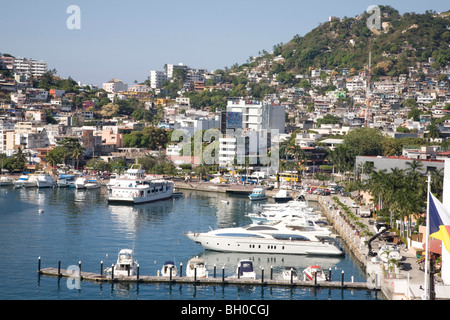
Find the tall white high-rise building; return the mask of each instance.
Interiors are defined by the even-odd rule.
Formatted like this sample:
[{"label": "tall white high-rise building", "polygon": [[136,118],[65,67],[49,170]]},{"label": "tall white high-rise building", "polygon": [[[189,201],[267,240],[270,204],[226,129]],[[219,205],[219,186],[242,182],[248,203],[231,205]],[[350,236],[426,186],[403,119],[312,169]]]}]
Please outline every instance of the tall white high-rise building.
[{"label": "tall white high-rise building", "polygon": [[173,73],[175,69],[182,69],[187,71],[190,68],[182,63],[177,64],[179,65],[167,64],[166,67],[167,76],[170,80],[173,76]]},{"label": "tall white high-rise building", "polygon": [[161,87],[163,82],[168,78],[166,73],[163,71],[150,70],[150,87],[153,89],[159,88]]},{"label": "tall white high-rise building", "polygon": [[268,103],[254,101],[250,102],[240,99],[242,100],[229,100],[227,106],[227,112],[237,113],[241,113],[242,123],[242,129],[252,130],[257,131],[273,129],[278,130],[279,133],[285,133],[285,107]]}]

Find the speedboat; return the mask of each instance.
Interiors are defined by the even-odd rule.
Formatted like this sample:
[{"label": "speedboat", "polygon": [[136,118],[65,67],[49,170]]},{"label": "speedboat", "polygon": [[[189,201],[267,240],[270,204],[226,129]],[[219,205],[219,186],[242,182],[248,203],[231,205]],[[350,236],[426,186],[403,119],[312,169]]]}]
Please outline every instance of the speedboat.
[{"label": "speedboat", "polygon": [[190,232],[184,234],[190,239],[206,249],[217,251],[230,252],[264,253],[281,254],[318,255],[338,256],[344,254],[343,250],[337,245],[335,239],[331,238],[331,234],[329,230],[315,230],[300,226],[290,225],[287,223],[278,222],[280,223],[269,225],[257,225],[253,224],[245,227],[225,228],[202,233]]},{"label": "speedboat", "polygon": [[51,188],[55,186],[55,181],[53,177],[49,174],[42,172],[40,172],[37,177],[36,183],[38,188]]},{"label": "speedboat", "polygon": [[36,180],[37,176],[33,175],[29,175],[29,173],[27,172],[23,172],[23,173],[18,179],[13,182],[14,188],[20,188],[24,187],[26,188],[31,187],[35,187],[37,186],[37,182]]},{"label": "speedboat", "polygon": [[206,264],[204,260],[200,257],[196,256],[196,257],[189,259],[186,272],[186,276],[189,277],[206,278],[208,277],[208,272],[206,268]]},{"label": "speedboat", "polygon": [[174,185],[172,181],[161,179],[150,180],[146,178],[145,170],[141,169],[141,165],[137,164],[134,164],[127,170],[126,175],[116,178],[115,184],[110,186],[108,193],[108,202],[113,203],[128,203],[137,204],[172,198],[173,194]]},{"label": "speedboat", "polygon": [[284,189],[280,189],[277,193],[277,194],[273,196],[274,201],[277,203],[285,203],[290,201],[293,199],[288,190]]},{"label": "speedboat", "polygon": [[78,177],[75,181],[75,185],[76,189],[86,189],[86,185],[88,178],[87,180],[86,176],[82,176]]},{"label": "speedboat", "polygon": [[57,186],[62,188],[65,187],[74,188],[75,186],[75,175],[61,174],[58,179],[57,182]]},{"label": "speedboat", "polygon": [[321,267],[317,265],[313,265],[308,267],[303,270],[303,281],[315,281],[319,282],[320,281],[327,281],[327,277],[325,273]]},{"label": "speedboat", "polygon": [[285,267],[282,273],[282,276],[284,280],[298,280],[298,274],[296,268],[292,267]]},{"label": "speedboat", "polygon": [[237,274],[239,278],[252,279],[256,279],[256,274],[254,270],[252,261],[248,260],[240,260],[238,264],[236,270],[236,274]]},{"label": "speedboat", "polygon": [[267,200],[268,198],[266,194],[266,190],[264,188],[260,187],[255,187],[252,192],[249,196],[249,199],[252,201]]},{"label": "speedboat", "polygon": [[173,261],[166,261],[163,266],[161,270],[161,275],[167,277],[173,276],[172,277],[178,276],[177,275],[177,269]]},{"label": "speedboat", "polygon": [[380,259],[385,263],[393,261],[397,262],[401,260],[402,258],[402,254],[401,256],[400,250],[396,244],[392,243],[385,243],[380,249],[377,254]]},{"label": "speedboat", "polygon": [[137,267],[138,263],[134,258],[134,254],[133,250],[129,249],[121,249],[119,252],[117,261],[114,267],[114,271],[112,267],[105,269],[105,273],[108,275],[112,275],[116,277],[132,276],[137,274]]},{"label": "speedboat", "polygon": [[11,178],[6,176],[2,176],[1,178],[0,176],[0,186],[8,186],[12,185],[14,180]]},{"label": "speedboat", "polygon": [[100,183],[95,179],[89,179],[85,184],[85,188],[88,189],[96,189],[101,187]]}]

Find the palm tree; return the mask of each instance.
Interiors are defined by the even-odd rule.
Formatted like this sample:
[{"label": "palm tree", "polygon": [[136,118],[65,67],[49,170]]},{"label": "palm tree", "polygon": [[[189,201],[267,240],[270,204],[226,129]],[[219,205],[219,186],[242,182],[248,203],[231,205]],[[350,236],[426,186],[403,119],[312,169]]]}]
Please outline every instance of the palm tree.
[{"label": "palm tree", "polygon": [[440,137],[440,131],[437,124],[433,121],[434,122],[431,122],[427,129],[428,130],[427,137],[433,140],[434,140]]},{"label": "palm tree", "polygon": [[76,161],[76,169],[78,169],[80,159],[84,156],[85,150],[85,149],[80,143],[76,143],[78,144],[75,144],[73,149],[72,150],[71,155]]}]

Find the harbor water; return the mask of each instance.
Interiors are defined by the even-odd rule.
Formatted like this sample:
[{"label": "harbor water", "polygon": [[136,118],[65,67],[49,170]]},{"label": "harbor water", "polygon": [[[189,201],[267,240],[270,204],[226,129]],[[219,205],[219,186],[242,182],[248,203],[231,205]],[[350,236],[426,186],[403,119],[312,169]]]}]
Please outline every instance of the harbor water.
[{"label": "harbor water", "polygon": [[272,266],[274,277],[280,277],[284,267],[294,267],[300,271],[307,266],[317,264],[332,272],[332,281],[339,281],[344,270],[345,281],[366,282],[364,273],[348,253],[342,257],[318,257],[285,255],[221,253],[208,251],[185,237],[183,233],[190,231],[203,232],[212,229],[246,225],[252,221],[244,214],[258,211],[260,204],[253,203],[245,196],[196,191],[183,191],[183,197],[140,205],[108,205],[106,198],[106,189],[80,190],[64,188],[40,189],[36,188],[20,189],[3,186],[0,190],[0,256],[2,260],[0,271],[0,299],[5,300],[380,300],[379,294],[374,291],[330,289],[273,287],[205,286],[172,284],[102,283],[82,281],[79,288],[74,289],[66,279],[38,275],[38,258],[40,256],[42,268],[58,266],[59,260],[63,269],[81,263],[82,271],[100,273],[101,261],[105,269],[115,263],[120,249],[127,248],[133,249],[139,264],[141,275],[157,275],[166,260],[173,260],[178,268],[182,264],[184,268],[191,257],[198,256],[204,257],[211,277],[214,265],[221,271],[224,266],[226,277],[235,274],[237,262],[241,259],[251,259],[259,276],[261,267],[268,271]]}]

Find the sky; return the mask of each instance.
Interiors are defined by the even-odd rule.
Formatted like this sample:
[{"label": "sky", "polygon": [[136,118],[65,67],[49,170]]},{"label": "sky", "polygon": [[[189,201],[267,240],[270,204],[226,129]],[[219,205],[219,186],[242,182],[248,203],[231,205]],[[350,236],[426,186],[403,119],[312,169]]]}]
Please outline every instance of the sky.
[{"label": "sky", "polygon": [[[46,61],[49,69],[56,69],[58,75],[64,78],[70,77],[85,84],[100,85],[115,77],[132,86],[136,80],[139,84],[148,78],[150,70],[163,70],[165,64],[183,63],[189,67],[213,70],[244,63],[252,56],[263,50],[271,52],[276,44],[289,42],[296,34],[303,36],[321,23],[328,21],[329,16],[344,17],[353,17],[366,11],[369,6],[377,3],[363,0],[336,1],[330,0],[315,1],[291,0],[231,0],[225,1],[207,0],[171,0],[165,1],[143,0],[69,0],[0,0],[0,52],[22,57]],[[380,5],[390,5],[402,14],[406,12],[424,13],[427,9],[439,12],[449,10],[450,6],[446,0],[420,0],[398,1],[392,0],[388,3],[378,3]],[[73,21],[73,11],[66,12],[71,4],[80,8],[80,29],[67,28],[67,21]]]}]

